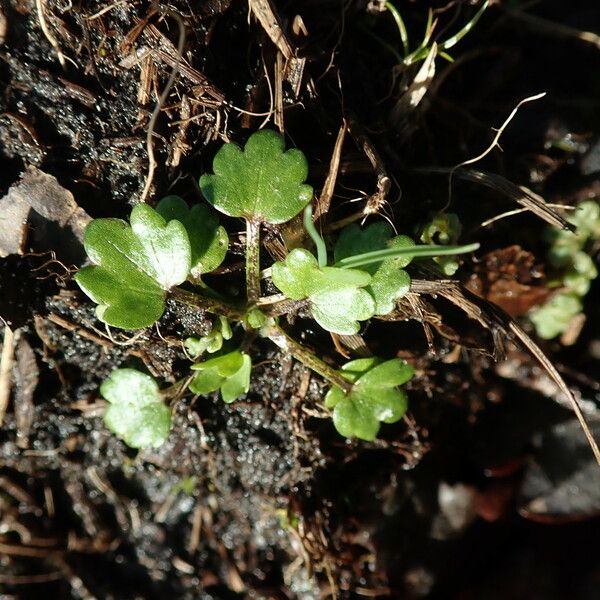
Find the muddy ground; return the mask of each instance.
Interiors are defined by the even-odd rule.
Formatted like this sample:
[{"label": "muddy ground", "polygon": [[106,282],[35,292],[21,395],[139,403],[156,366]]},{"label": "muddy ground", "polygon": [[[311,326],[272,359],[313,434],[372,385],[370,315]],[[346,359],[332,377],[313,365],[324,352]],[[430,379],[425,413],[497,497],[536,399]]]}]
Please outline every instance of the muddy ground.
[{"label": "muddy ground", "polygon": [[[499,2],[487,10],[472,31],[451,50],[453,64],[440,58],[417,107],[402,94],[420,67],[399,71],[400,35],[390,14],[376,2],[315,0],[267,3],[236,0],[133,2],[2,0],[0,12],[0,198],[25,198],[31,207],[26,231],[6,212],[0,214],[2,233],[16,232],[17,246],[0,261],[0,315],[15,334],[10,399],[0,432],[0,598],[199,599],[426,598],[597,599],[600,582],[600,474],[577,421],[556,386],[523,345],[511,342],[507,317],[488,302],[502,305],[537,342],[584,405],[591,429],[600,436],[600,286],[596,280],[585,301],[585,324],[568,343],[538,341],[524,313],[546,298],[544,221],[538,208],[483,225],[488,219],[520,207],[519,185],[527,186],[551,204],[569,205],[600,194],[600,37],[600,11],[594,1]],[[242,141],[260,126],[278,127],[309,157],[311,185],[322,191],[340,125],[348,124],[328,223],[363,210],[379,213],[408,235],[448,201],[448,169],[482,153],[519,100],[544,91],[547,96],[522,107],[503,134],[500,145],[472,167],[484,176],[455,175],[450,206],[463,222],[462,242],[480,242],[481,248],[454,276],[481,296],[454,297],[417,288],[390,321],[373,322],[363,336],[373,354],[403,357],[416,366],[417,376],[409,383],[410,411],[404,422],[385,426],[377,442],[346,441],[336,433],[322,404],[325,382],[264,342],[255,342],[252,387],[244,399],[227,406],[214,395],[198,398],[186,393],[174,404],[174,426],[167,443],[157,450],[131,451],[104,427],[98,386],[116,366],[136,366],[171,384],[186,372],[187,362],[178,339],[208,332],[210,319],[171,303],[159,326],[136,334],[106,331],[70,276],[84,261],[80,233],[89,217],[127,217],[133,203],[177,192],[190,201],[200,200],[197,181],[224,140]],[[466,2],[433,2],[438,42],[455,33],[477,10]],[[329,337],[300,319],[289,325],[333,365],[345,361]],[[427,19],[427,2],[397,1],[413,48],[420,44]],[[151,141],[157,167],[149,183],[147,124],[174,67],[177,79],[160,109]],[[240,285],[240,245],[236,247],[214,285]],[[441,276],[421,267],[411,275],[434,286]],[[484,311],[479,321],[465,310],[465,297]],[[234,241],[241,227],[233,218],[225,223]],[[266,251],[273,250],[280,231],[266,236]],[[278,15],[284,36],[278,38],[272,15]]]}]

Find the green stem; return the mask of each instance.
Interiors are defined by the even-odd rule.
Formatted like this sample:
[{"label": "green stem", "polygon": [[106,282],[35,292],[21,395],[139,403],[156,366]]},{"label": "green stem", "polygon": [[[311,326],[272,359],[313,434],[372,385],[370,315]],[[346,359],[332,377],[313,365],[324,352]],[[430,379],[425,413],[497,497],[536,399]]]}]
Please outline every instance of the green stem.
[{"label": "green stem", "polygon": [[480,247],[478,243],[459,246],[423,245],[408,246],[403,248],[389,248],[365,253],[345,258],[337,262],[334,267],[350,269],[383,261],[388,258],[394,258],[402,256],[409,256],[413,258],[435,257],[439,256],[463,254],[477,250]]},{"label": "green stem", "polygon": [[312,205],[309,203],[304,210],[304,226],[311,238],[315,244],[317,251],[318,264],[320,268],[327,266],[327,252],[325,243],[315,226],[313,220],[313,214]]},{"label": "green stem", "polygon": [[246,276],[247,298],[249,305],[255,305],[260,296],[260,222],[249,219],[246,222]]},{"label": "green stem", "polygon": [[178,302],[201,309],[214,314],[221,315],[233,320],[241,320],[243,316],[243,312],[236,307],[220,300],[208,297],[176,287],[169,291],[172,299]]},{"label": "green stem", "polygon": [[349,393],[352,389],[352,383],[346,379],[335,369],[320,359],[309,350],[290,336],[277,324],[273,324],[268,326],[261,332],[263,336],[267,337],[276,344],[279,348],[288,353],[308,367],[326,379],[334,385],[341,388],[344,392]]},{"label": "green stem", "polygon": [[403,20],[399,12],[396,8],[392,3],[388,1],[384,5],[391,14],[395,21],[398,28],[402,43],[405,56],[409,54],[409,46],[407,30]]},{"label": "green stem", "polygon": [[485,0],[482,5],[469,22],[457,33],[453,36],[449,38],[439,45],[439,50],[442,51],[448,50],[458,43],[461,39],[473,29],[489,5],[489,0]]}]

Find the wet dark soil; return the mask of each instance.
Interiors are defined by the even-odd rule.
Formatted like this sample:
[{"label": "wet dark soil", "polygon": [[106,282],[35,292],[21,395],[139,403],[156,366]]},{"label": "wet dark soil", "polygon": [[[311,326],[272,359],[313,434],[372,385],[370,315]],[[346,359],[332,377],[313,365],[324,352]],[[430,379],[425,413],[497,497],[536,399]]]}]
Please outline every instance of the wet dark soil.
[{"label": "wet dark soil", "polygon": [[[371,350],[383,357],[401,356],[416,365],[417,375],[408,386],[411,404],[407,420],[384,427],[376,443],[346,441],[336,433],[322,404],[326,383],[264,341],[254,342],[252,386],[245,398],[227,406],[214,396],[195,398],[188,393],[173,400],[174,426],[167,442],[156,450],[131,451],[104,427],[98,386],[116,366],[143,368],[168,386],[186,374],[189,364],[178,340],[210,330],[209,317],[171,303],[157,327],[138,333],[106,331],[71,278],[80,244],[69,228],[50,228],[62,243],[41,243],[32,224],[22,253],[0,259],[0,315],[18,334],[11,400],[0,430],[0,599],[124,599],[493,598],[596,599],[600,576],[598,471],[572,412],[561,403],[560,393],[527,352],[438,294],[417,296],[399,306],[397,320],[372,323],[363,337]],[[600,165],[594,162],[600,137],[600,48],[577,32],[600,32],[597,2],[545,0],[526,10],[538,21],[508,12],[516,3],[490,7],[472,32],[450,51],[456,62],[436,61],[437,71],[421,104],[398,119],[390,118],[400,97],[396,59],[387,46],[403,47],[390,13],[376,10],[380,3],[323,1],[273,2],[284,32],[304,67],[298,84],[277,70],[277,48],[242,0],[132,2],[3,0],[0,9],[0,199],[33,167],[56,178],[90,217],[125,217],[144,192],[148,170],[146,133],[151,114],[175,64],[179,73],[158,117],[152,141],[157,165],[148,201],[176,192],[191,201],[201,198],[196,182],[224,140],[242,141],[269,117],[269,128],[282,121],[286,135],[310,160],[310,182],[320,192],[343,118],[349,125],[328,223],[373,205],[407,235],[448,202],[448,176],[422,170],[456,165],[481,153],[519,99],[545,90],[546,98],[522,107],[495,149],[475,167],[529,187],[554,204],[570,204],[600,194]],[[545,295],[543,221],[529,211],[482,227],[486,219],[520,207],[501,190],[454,179],[451,208],[463,221],[463,242],[480,241],[479,261],[466,261],[455,277],[518,318]],[[600,289],[597,280],[586,299],[584,328],[572,346],[544,342],[544,350],[582,401],[597,437],[600,418]],[[466,2],[433,2],[439,39],[457,31],[475,10]],[[331,340],[300,318],[290,326],[333,365],[344,362]],[[427,20],[426,4],[398,1],[413,47],[419,43]],[[228,290],[239,287],[239,252],[210,283]],[[236,250],[240,223],[226,222]],[[182,55],[178,55],[179,25],[186,29]]]}]

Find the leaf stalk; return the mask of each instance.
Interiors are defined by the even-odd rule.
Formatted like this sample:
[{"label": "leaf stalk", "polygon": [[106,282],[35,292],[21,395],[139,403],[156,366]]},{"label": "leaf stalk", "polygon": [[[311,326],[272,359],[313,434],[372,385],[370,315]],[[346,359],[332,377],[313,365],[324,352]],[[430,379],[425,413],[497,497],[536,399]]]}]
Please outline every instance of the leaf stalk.
[{"label": "leaf stalk", "polygon": [[351,382],[346,379],[335,369],[320,359],[308,349],[290,336],[277,324],[270,324],[261,332],[263,336],[267,337],[281,349],[290,354],[306,366],[320,375],[336,386],[340,388],[347,394],[351,391],[353,386]]},{"label": "leaf stalk", "polygon": [[246,276],[247,298],[249,306],[255,305],[260,297],[260,222],[250,219],[246,220]]}]

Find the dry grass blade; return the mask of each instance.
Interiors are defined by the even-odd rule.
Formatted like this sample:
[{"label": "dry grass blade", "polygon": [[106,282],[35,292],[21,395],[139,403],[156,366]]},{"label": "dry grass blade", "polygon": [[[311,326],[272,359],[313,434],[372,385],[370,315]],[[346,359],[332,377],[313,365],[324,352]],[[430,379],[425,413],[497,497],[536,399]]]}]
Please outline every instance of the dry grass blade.
[{"label": "dry grass blade", "polygon": [[390,118],[391,122],[397,127],[401,124],[406,122],[408,116],[419,104],[427,92],[435,74],[435,59],[437,55],[437,44],[434,43],[431,48],[426,58],[409,86],[396,103],[391,111]]},{"label": "dry grass blade", "polygon": [[292,46],[281,26],[280,21],[269,0],[249,0],[249,5],[250,9],[261,25],[269,37],[282,54],[286,60],[290,60],[294,54]]},{"label": "dry grass blade", "polygon": [[581,426],[598,464],[600,466],[600,449],[591,432],[588,424],[577,400],[555,367],[539,347],[512,318],[499,307],[475,295],[457,282],[449,280],[428,281],[420,280],[413,280],[411,289],[415,292],[442,296],[463,310],[470,316],[486,326],[494,335],[499,332],[513,341],[518,341],[537,361],[567,398]]},{"label": "dry grass blade", "polygon": [[338,174],[343,143],[347,129],[347,122],[344,120],[339,130],[330,162],[329,171],[320,195],[316,201],[314,220],[317,220],[328,212],[333,194]]},{"label": "dry grass blade", "polygon": [[[565,229],[572,229],[571,225],[541,197],[524,186],[517,185],[500,175],[472,169],[458,168],[453,175],[460,179],[482,185],[498,192],[516,202],[552,226]],[[446,175],[450,173],[451,169],[442,167],[420,168],[412,172],[420,174]]]},{"label": "dry grass blade", "polygon": [[9,326],[5,323],[2,350],[0,357],[0,426],[2,426],[3,421],[9,401],[12,384],[12,369],[14,362],[14,356],[15,334]]}]

